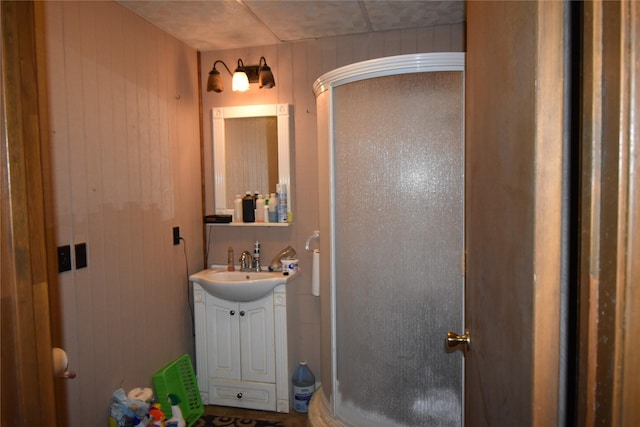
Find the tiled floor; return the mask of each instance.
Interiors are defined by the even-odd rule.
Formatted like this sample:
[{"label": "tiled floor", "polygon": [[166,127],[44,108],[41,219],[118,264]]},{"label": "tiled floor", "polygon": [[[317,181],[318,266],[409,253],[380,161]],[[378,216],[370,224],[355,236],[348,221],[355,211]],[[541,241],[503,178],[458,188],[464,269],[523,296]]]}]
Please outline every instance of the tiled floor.
[{"label": "tiled floor", "polygon": [[285,427],[308,427],[308,418],[307,414],[300,414],[292,411],[291,413],[287,414],[280,413],[236,408],[219,406],[204,405],[204,414],[213,414],[239,418],[255,419],[269,421],[280,421],[284,423]]}]

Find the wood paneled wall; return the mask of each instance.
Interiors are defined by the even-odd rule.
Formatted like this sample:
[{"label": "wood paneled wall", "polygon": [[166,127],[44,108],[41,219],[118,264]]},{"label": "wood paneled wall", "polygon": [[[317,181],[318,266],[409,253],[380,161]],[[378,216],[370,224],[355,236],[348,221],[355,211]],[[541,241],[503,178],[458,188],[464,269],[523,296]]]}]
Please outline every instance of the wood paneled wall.
[{"label": "wood paneled wall", "polygon": [[[78,378],[58,384],[66,400],[66,420],[58,423],[66,426],[105,425],[112,393],[117,389],[151,386],[151,376],[180,355],[193,352],[192,322],[187,301],[187,265],[190,273],[203,269],[200,124],[197,52],[149,24],[115,2],[92,1],[56,2],[37,2],[38,47],[43,144],[46,148],[45,176],[49,176],[46,202],[50,257],[55,260],[55,246],[87,243],[88,267],[65,272],[58,274],[55,264],[50,267],[50,274],[58,277],[52,293],[54,332],[54,345],[65,348]],[[183,240],[178,247],[173,245],[172,228],[179,225]]]},{"label": "wood paneled wall", "polygon": [[[465,51],[465,27],[461,24],[418,29],[335,37],[299,42],[284,43],[279,45],[228,50],[203,53],[201,57],[201,78],[203,113],[203,141],[205,205],[206,213],[213,213],[213,178],[212,163],[211,108],[255,104],[293,103],[294,137],[292,156],[293,224],[287,228],[239,228],[211,227],[209,250],[209,264],[225,264],[228,246],[232,246],[236,254],[253,247],[253,240],[261,240],[264,260],[269,261],[280,249],[290,244],[296,249],[300,262],[301,274],[291,281],[287,291],[289,350],[290,370],[294,369],[299,360],[307,360],[317,379],[321,377],[320,348],[320,302],[311,293],[311,254],[305,252],[306,238],[319,228],[318,211],[318,179],[316,117],[316,103],[312,88],[313,82],[324,73],[345,65],[381,57],[426,52]],[[225,89],[222,93],[206,92],[208,74],[215,60],[221,59],[233,70],[239,57],[246,65],[257,64],[261,56],[265,57],[274,74],[276,85],[273,89],[258,89],[255,83],[247,93],[232,93],[231,78],[225,71],[221,72]],[[384,201],[384,195],[372,195],[372,203]]]}]

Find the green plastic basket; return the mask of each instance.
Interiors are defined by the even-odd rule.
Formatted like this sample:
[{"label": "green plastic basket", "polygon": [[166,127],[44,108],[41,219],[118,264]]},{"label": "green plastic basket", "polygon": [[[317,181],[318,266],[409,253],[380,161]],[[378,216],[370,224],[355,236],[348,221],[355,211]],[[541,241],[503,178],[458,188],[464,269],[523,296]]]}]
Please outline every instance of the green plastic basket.
[{"label": "green plastic basket", "polygon": [[178,397],[180,401],[178,405],[186,422],[189,427],[193,425],[202,415],[204,410],[196,379],[191,362],[190,356],[185,354],[156,373],[153,377],[153,382],[156,394],[157,400],[160,404],[163,412],[168,420],[172,415],[171,406],[168,397],[169,394],[174,394]]}]

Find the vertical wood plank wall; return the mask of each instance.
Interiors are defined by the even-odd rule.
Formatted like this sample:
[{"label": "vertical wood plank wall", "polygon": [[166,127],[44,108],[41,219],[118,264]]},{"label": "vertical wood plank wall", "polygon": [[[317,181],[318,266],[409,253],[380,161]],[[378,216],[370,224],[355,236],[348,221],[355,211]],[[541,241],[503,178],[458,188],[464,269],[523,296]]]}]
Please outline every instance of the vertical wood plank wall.
[{"label": "vertical wood plank wall", "polygon": [[[40,95],[43,112],[43,144],[49,148],[44,174],[50,178],[47,202],[50,246],[87,244],[88,268],[73,270],[59,274],[52,296],[54,308],[54,345],[65,348],[78,377],[71,381],[58,380],[63,391],[68,422],[59,422],[61,426],[106,425],[111,394],[117,389],[151,386],[151,375],[182,354],[193,352],[191,318],[187,301],[187,261],[190,273],[203,269],[201,173],[197,52],[156,28],[114,2],[81,2],[38,2]],[[183,243],[173,246],[172,228],[179,225]]]},{"label": "vertical wood plank wall", "polygon": [[[293,223],[289,228],[238,228],[212,227],[210,233],[209,264],[225,264],[228,246],[232,246],[237,254],[252,248],[255,239],[262,243],[262,258],[268,262],[281,249],[290,244],[296,249],[300,262],[301,274],[288,285],[287,296],[290,371],[294,369],[299,360],[307,360],[317,379],[321,377],[320,346],[320,302],[311,293],[311,255],[305,251],[306,238],[319,228],[318,209],[318,183],[316,113],[316,104],[312,89],[313,82],[324,73],[348,64],[381,57],[415,53],[465,50],[465,32],[464,23],[411,30],[392,31],[358,35],[342,36],[276,45],[209,52],[204,52],[201,57],[201,71],[205,207],[206,213],[213,213],[212,141],[210,112],[212,108],[242,105],[284,103],[293,104],[294,132],[292,155]],[[265,57],[274,74],[276,85],[273,89],[259,89],[255,83],[247,93],[235,93],[231,92],[231,77],[224,71],[222,75],[224,89],[222,93],[206,92],[207,76],[215,60],[222,59],[232,70],[240,57],[246,65],[258,64],[261,55]],[[384,202],[384,194],[372,195],[372,203]]]}]

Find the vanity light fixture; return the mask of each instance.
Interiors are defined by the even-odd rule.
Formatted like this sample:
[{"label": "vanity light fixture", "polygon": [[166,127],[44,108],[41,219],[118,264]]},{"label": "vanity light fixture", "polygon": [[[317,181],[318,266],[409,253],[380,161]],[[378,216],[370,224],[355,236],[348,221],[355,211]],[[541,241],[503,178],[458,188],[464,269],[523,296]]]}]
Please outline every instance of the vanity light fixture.
[{"label": "vanity light fixture", "polygon": [[207,85],[207,92],[213,91],[219,93],[223,91],[223,85],[220,73],[216,68],[217,63],[221,63],[232,77],[232,89],[234,92],[239,91],[248,91],[250,83],[259,83],[259,88],[271,88],[275,86],[275,80],[273,74],[264,57],[261,57],[258,65],[253,65],[245,66],[242,60],[238,59],[237,67],[233,74],[225,63],[221,60],[215,60],[213,67],[209,74]]}]

